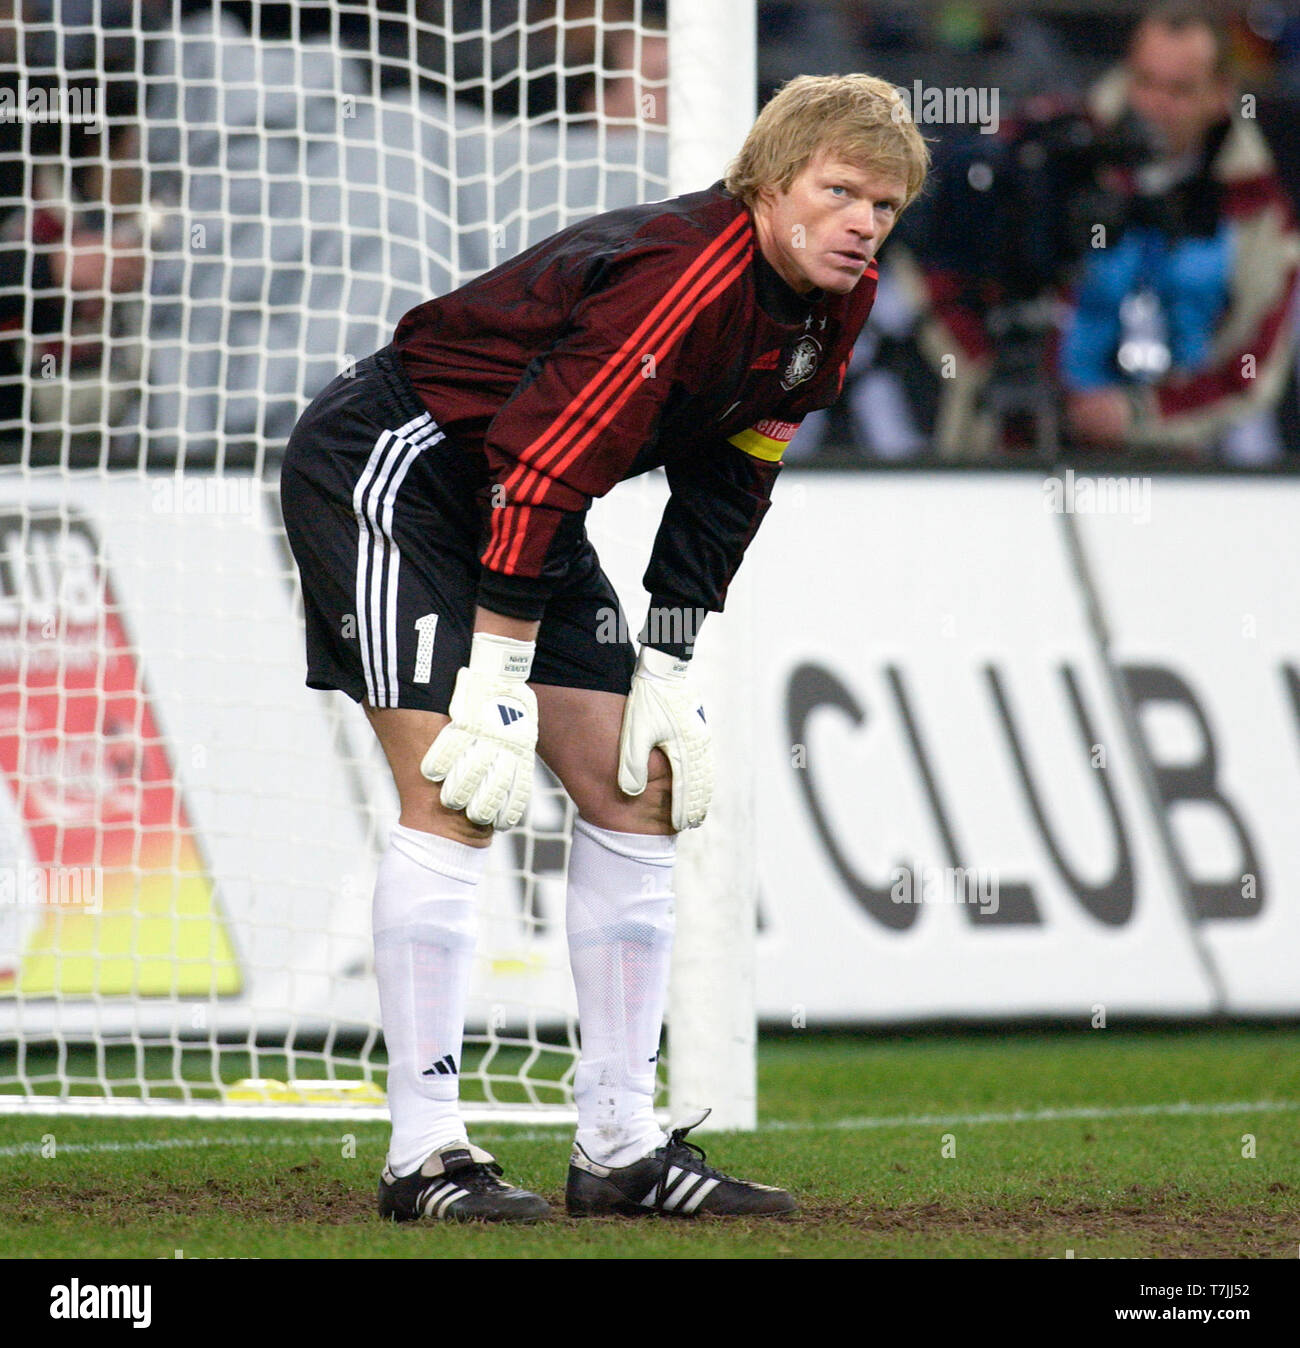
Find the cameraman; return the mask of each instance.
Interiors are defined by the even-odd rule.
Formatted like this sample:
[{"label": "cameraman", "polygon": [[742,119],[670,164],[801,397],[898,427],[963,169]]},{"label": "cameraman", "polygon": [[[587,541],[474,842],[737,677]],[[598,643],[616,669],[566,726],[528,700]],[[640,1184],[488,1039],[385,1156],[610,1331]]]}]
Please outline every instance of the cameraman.
[{"label": "cameraman", "polygon": [[1124,226],[1086,256],[1059,358],[1067,425],[1075,440],[1093,446],[1210,456],[1228,426],[1274,407],[1285,379],[1300,239],[1265,141],[1251,120],[1234,115],[1234,93],[1227,69],[1227,34],[1211,13],[1194,5],[1170,2],[1151,10],[1135,31],[1126,65],[1094,90],[1091,110],[1103,125],[1133,117],[1155,148],[1155,159],[1125,172],[1132,203]]}]

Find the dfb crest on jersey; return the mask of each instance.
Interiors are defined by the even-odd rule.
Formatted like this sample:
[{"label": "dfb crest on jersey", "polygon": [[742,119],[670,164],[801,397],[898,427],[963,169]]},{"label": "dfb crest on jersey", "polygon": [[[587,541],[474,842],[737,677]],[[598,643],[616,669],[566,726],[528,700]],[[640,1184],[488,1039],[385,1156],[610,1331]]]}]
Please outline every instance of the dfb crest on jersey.
[{"label": "dfb crest on jersey", "polygon": [[783,389],[789,390],[812,377],[819,365],[821,353],[820,343],[810,335],[804,334],[795,344],[791,351],[780,381]]}]

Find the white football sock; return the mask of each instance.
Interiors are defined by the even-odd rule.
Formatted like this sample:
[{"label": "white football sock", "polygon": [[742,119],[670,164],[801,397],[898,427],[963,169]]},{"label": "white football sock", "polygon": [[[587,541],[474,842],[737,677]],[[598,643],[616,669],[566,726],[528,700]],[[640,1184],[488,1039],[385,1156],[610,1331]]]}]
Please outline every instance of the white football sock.
[{"label": "white football sock", "polygon": [[375,964],[389,1068],[387,1092],[393,1128],[387,1162],[396,1176],[413,1173],[433,1151],[466,1138],[458,1103],[465,1010],[476,937],[476,892],[489,850],[397,825],[379,865],[373,905]]},{"label": "white football sock", "polygon": [[577,1141],[595,1162],[622,1167],[642,1157],[667,1140],[652,1115],[656,1069],[674,926],[672,879],[676,837],[619,833],[601,829],[580,818],[575,823],[568,870],[567,937],[579,1011],[582,1053],[575,1080],[575,1096],[579,1114]]}]

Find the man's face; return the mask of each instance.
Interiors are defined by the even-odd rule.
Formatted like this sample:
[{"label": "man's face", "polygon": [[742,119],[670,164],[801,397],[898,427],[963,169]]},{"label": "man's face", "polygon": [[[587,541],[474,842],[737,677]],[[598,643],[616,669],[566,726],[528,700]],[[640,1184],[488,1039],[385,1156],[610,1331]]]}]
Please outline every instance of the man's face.
[{"label": "man's face", "polygon": [[827,151],[819,151],[797,175],[786,192],[772,187],[761,189],[754,211],[758,240],[765,258],[798,294],[818,288],[837,295],[851,292],[895,223],[906,196],[906,183],[893,175],[856,166]]},{"label": "man's face", "polygon": [[1198,150],[1208,129],[1228,112],[1229,104],[1229,84],[1214,71],[1215,43],[1210,30],[1193,24],[1177,31],[1155,22],[1142,25],[1135,37],[1128,59],[1130,79],[1129,102],[1134,112],[1158,133],[1170,155],[1182,155]]}]

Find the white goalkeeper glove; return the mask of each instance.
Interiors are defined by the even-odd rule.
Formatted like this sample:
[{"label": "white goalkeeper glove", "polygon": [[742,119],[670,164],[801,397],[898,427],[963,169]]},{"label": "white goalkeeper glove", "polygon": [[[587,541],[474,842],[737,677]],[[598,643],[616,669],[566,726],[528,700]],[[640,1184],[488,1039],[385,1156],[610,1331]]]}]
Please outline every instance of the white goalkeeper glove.
[{"label": "white goalkeeper glove", "polygon": [[451,723],[443,728],[422,760],[421,773],[432,782],[442,781],[441,801],[448,809],[463,810],[472,822],[501,830],[513,827],[523,816],[531,795],[538,721],[535,694],[527,683],[536,644],[481,632],[473,635],[469,663],[458,672],[449,708]]},{"label": "white goalkeeper glove", "polygon": [[672,827],[678,831],[699,826],[706,818],[713,790],[711,734],[698,698],[692,694],[687,681],[688,662],[643,644],[623,716],[620,738],[618,785],[625,794],[636,796],[646,790],[650,752],[656,747],[663,748],[672,769]]}]

